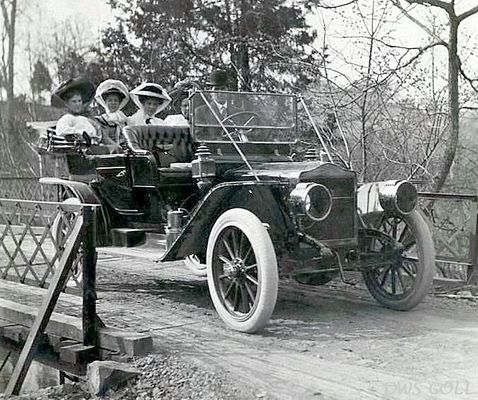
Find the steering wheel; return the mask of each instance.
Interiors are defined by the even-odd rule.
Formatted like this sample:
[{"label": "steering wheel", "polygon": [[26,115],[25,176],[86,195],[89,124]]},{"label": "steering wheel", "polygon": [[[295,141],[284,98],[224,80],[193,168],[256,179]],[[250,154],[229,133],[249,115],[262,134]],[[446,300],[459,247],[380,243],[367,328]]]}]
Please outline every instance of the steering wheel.
[{"label": "steering wheel", "polygon": [[[223,118],[220,123],[224,124],[226,121],[230,121],[232,124],[236,125],[234,118],[245,115],[249,117],[246,122],[240,125],[248,126],[249,123],[255,119],[259,120],[260,116],[256,113],[251,111],[240,111],[235,113],[234,113]],[[251,132],[253,128],[246,129],[242,128],[234,128],[234,133],[236,133],[242,141],[248,141],[246,134]]]}]

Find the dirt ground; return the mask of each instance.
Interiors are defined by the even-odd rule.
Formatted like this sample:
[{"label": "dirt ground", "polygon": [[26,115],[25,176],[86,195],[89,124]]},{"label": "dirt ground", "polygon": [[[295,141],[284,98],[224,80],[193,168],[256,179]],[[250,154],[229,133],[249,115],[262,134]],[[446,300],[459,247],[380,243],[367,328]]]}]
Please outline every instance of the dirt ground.
[{"label": "dirt ground", "polygon": [[323,399],[478,399],[478,304],[473,300],[459,300],[430,296],[413,311],[397,312],[380,307],[361,286],[351,287],[338,282],[297,294],[303,291],[286,282],[282,285],[277,306],[270,323],[261,334],[248,335],[228,330],[213,310],[205,280],[190,275],[182,263],[160,264],[147,260],[102,253],[98,263],[98,313],[108,325],[151,334],[154,338],[155,352],[169,357],[177,356],[191,365],[202,366],[221,379],[221,386],[232,386],[230,394],[208,396],[208,383],[196,387],[206,398]]},{"label": "dirt ground", "polygon": [[[337,281],[321,288],[300,287],[292,282],[282,282],[277,305],[271,321],[263,332],[253,335],[243,334],[227,329],[217,315],[210,300],[206,280],[191,275],[183,263],[160,264],[147,259],[114,254],[100,251],[97,264],[98,292],[98,313],[107,325],[150,334],[154,339],[154,352],[150,356],[129,360],[144,373],[139,379],[129,383],[127,387],[107,395],[105,399],[172,399],[335,399],[339,400],[376,399],[478,399],[478,303],[475,296],[468,299],[452,299],[431,295],[413,311],[398,312],[379,307],[360,283],[359,276],[350,276],[360,284],[349,286]],[[43,291],[37,288],[37,295],[31,289],[3,281],[0,287],[0,297],[34,306],[40,304]],[[87,399],[93,398],[78,387],[66,386],[32,394],[28,399]],[[63,294],[54,311],[78,316],[81,310],[81,297]]]}]

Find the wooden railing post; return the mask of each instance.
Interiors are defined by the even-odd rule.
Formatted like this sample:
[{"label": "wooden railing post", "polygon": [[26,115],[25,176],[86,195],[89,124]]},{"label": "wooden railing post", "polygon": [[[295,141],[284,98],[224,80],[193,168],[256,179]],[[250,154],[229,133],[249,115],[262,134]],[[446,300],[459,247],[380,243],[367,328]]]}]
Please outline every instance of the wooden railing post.
[{"label": "wooden railing post", "polygon": [[96,305],[96,261],[97,255],[96,250],[95,239],[96,207],[84,206],[84,214],[86,225],[86,229],[83,242],[83,263],[82,267],[83,279],[83,307],[82,311],[83,333],[83,344],[97,346],[97,328]]},{"label": "wooden railing post", "polygon": [[477,208],[478,195],[474,200],[471,207],[470,224],[470,242],[469,257],[471,266],[467,267],[467,284],[478,284],[478,242],[477,244],[478,237],[478,206]]}]

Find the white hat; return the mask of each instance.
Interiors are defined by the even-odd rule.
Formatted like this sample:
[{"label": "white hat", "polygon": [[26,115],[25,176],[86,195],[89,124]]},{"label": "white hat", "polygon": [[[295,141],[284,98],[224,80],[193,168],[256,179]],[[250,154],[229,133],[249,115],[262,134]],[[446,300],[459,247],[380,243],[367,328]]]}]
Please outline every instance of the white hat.
[{"label": "white hat", "polygon": [[155,113],[156,114],[166,108],[170,103],[171,99],[167,92],[161,85],[153,83],[144,82],[130,92],[131,98],[138,107],[138,108],[143,109],[143,105],[140,100],[140,96],[152,97],[164,100],[158,107]]},{"label": "white hat", "polygon": [[128,102],[130,98],[128,89],[125,84],[121,81],[112,79],[107,79],[101,83],[98,87],[96,91],[95,98],[96,102],[101,105],[104,109],[108,111],[105,100],[104,95],[108,93],[117,93],[123,96],[122,97],[118,110],[120,110],[125,107]]}]

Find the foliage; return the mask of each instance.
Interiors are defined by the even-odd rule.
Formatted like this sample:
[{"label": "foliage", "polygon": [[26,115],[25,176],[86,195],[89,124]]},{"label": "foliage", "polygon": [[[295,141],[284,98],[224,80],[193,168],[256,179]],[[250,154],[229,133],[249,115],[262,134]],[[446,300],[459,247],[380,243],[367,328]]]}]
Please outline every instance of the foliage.
[{"label": "foliage", "polygon": [[316,38],[316,32],[308,26],[305,16],[309,2],[304,0],[291,3],[283,0],[221,0],[212,2],[204,0],[153,0],[143,1],[109,0],[113,8],[122,11],[117,26],[111,26],[103,32],[103,47],[99,51],[108,76],[122,78],[131,85],[135,85],[141,80],[156,81],[168,86],[188,76],[205,77],[212,68],[227,66],[233,78],[233,86],[243,89],[281,89],[286,86],[304,87],[318,71],[310,67],[320,64],[318,56],[307,51],[307,46]]},{"label": "foliage", "polygon": [[84,76],[88,77],[89,80],[96,85],[103,81],[105,76],[102,66],[97,62],[87,62],[84,56],[72,48],[70,51],[63,55],[63,59],[57,58],[58,70],[58,75],[59,81],[64,81],[75,77]]},{"label": "foliage", "polygon": [[32,78],[30,79],[30,83],[33,93],[38,97],[42,91],[50,90],[52,85],[52,80],[48,69],[45,65],[41,60],[37,60],[35,64],[33,69]]}]

